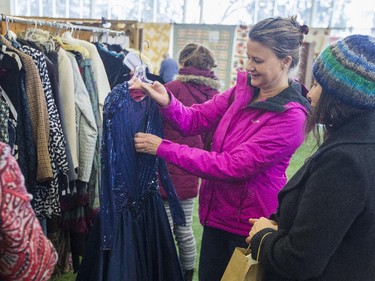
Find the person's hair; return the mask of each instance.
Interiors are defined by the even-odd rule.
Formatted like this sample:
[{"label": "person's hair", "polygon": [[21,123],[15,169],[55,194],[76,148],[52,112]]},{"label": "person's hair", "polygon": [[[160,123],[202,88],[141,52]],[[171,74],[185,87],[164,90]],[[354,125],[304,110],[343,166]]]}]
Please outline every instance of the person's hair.
[{"label": "person's hair", "polygon": [[187,67],[192,66],[199,69],[206,69],[210,70],[217,66],[212,51],[200,44],[190,43],[185,46],[180,52],[178,61],[183,67]]},{"label": "person's hair", "polygon": [[290,70],[295,68],[298,66],[300,58],[300,50],[304,39],[304,35],[309,33],[309,29],[307,25],[300,25],[296,19],[296,15],[289,18],[284,18],[278,17],[265,19],[257,23],[250,29],[249,36],[250,39],[260,43],[270,48],[279,59],[283,59],[287,56],[291,56],[292,60]]},{"label": "person's hair", "polygon": [[346,104],[341,100],[337,98],[323,89],[317,104],[313,109],[310,115],[307,120],[305,130],[307,136],[311,131],[316,141],[319,147],[332,133],[338,129],[343,125],[350,120],[363,113],[371,110],[351,106]]}]

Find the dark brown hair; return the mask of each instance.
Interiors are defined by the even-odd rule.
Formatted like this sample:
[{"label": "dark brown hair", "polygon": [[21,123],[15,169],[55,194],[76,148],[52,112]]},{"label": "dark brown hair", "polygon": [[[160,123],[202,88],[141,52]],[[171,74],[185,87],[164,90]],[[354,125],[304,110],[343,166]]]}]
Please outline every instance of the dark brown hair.
[{"label": "dark brown hair", "polygon": [[[361,108],[357,108],[347,105],[330,93],[329,93],[323,89],[316,107],[313,108],[312,112],[307,121],[306,126],[306,135],[312,131],[315,138],[319,147],[329,136],[330,136],[332,132],[338,129],[348,121],[352,119],[358,115],[363,113],[368,110]],[[317,124],[321,124],[321,126],[317,126]]]},{"label": "dark brown hair", "polygon": [[308,34],[309,30],[308,25],[300,25],[296,19],[296,16],[288,18],[283,18],[279,17],[273,18],[268,18],[261,21],[256,24],[250,29],[249,36],[250,39],[258,42],[270,48],[279,59],[283,59],[287,56],[291,56],[292,58],[290,69],[297,68],[300,58],[300,50],[305,34]]},{"label": "dark brown hair", "polygon": [[212,51],[202,45],[193,43],[190,43],[185,46],[180,52],[178,62],[179,60],[179,64],[185,67],[193,66],[199,69],[206,69],[211,70],[211,69],[216,67],[217,66]]}]

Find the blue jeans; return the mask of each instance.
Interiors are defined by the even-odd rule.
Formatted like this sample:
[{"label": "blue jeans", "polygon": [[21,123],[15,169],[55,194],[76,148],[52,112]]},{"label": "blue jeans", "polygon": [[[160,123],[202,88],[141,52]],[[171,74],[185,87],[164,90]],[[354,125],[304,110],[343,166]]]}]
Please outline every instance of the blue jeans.
[{"label": "blue jeans", "polygon": [[204,225],[202,240],[200,256],[199,269],[199,281],[220,281],[222,276],[231,257],[235,248],[238,247],[247,248],[247,244],[245,241],[246,237],[234,234],[221,230],[205,226]]}]

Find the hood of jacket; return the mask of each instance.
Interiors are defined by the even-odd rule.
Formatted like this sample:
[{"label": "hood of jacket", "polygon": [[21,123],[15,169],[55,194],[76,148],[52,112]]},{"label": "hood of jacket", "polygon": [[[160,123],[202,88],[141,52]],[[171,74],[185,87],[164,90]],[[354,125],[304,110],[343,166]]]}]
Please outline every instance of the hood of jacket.
[{"label": "hood of jacket", "polygon": [[175,77],[175,81],[179,81],[182,82],[197,101],[198,103],[202,103],[209,99],[213,97],[222,86],[222,83],[213,71],[203,69],[199,69],[194,67],[184,67],[179,70],[179,74]]}]

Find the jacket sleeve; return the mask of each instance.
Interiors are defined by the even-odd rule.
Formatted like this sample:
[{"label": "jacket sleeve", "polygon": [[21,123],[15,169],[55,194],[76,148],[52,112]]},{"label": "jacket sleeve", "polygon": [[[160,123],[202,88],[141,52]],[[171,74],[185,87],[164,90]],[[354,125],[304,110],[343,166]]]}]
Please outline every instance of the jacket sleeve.
[{"label": "jacket sleeve", "polygon": [[257,133],[243,143],[239,143],[235,148],[229,151],[217,152],[213,151],[209,152],[204,150],[189,147],[185,145],[181,145],[167,140],[163,140],[157,151],[157,155],[168,162],[177,166],[198,177],[206,179],[232,181],[245,180],[252,177],[267,168],[283,159],[288,155],[292,155],[303,141],[304,135],[303,131],[305,118],[305,114],[300,108],[292,108],[271,119],[259,129]]},{"label": "jacket sleeve", "polygon": [[78,169],[78,179],[84,182],[89,182],[95,151],[96,144],[98,135],[98,131],[91,103],[89,94],[79,72],[79,68],[77,63],[71,55],[68,56],[71,60],[73,73],[75,73],[74,78],[74,85],[76,121],[77,131],[77,138],[78,148],[77,146],[79,164]]},{"label": "jacket sleeve", "polygon": [[218,123],[230,105],[231,103],[231,97],[234,93],[232,88],[223,93],[214,96],[214,98],[202,104],[195,104],[190,107],[184,106],[170,91],[171,103],[166,107],[160,109],[163,115],[175,129],[185,136],[192,135],[199,135],[213,129]]},{"label": "jacket sleeve", "polygon": [[311,174],[302,186],[296,188],[304,188],[299,204],[293,208],[298,208],[296,217],[291,228],[287,232],[279,224],[279,230],[272,233],[263,238],[264,232],[260,232],[255,235],[250,243],[255,257],[261,242],[261,247],[259,255],[259,260],[267,269],[285,277],[295,280],[305,280],[319,276],[323,271],[356,218],[363,211],[366,197],[365,190],[366,182],[362,171],[351,157],[341,152],[330,151],[320,157],[314,165],[315,169],[311,169]]}]

